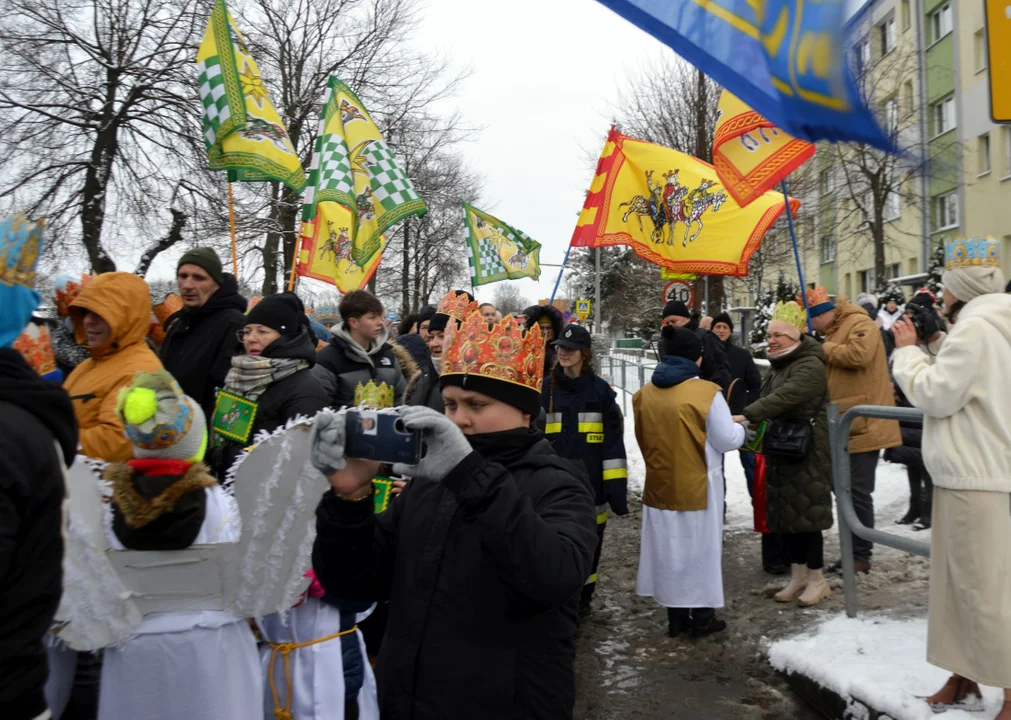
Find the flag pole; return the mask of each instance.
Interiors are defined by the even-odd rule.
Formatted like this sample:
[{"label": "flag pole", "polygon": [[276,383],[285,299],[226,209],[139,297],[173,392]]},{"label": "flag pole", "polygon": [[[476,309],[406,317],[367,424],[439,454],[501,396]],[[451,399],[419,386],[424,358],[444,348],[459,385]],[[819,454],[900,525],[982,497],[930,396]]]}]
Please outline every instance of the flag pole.
[{"label": "flag pole", "polygon": [[572,247],[571,243],[568,247],[561,266],[559,272],[551,297],[549,301],[549,305],[553,305],[554,300],[568,260]]},{"label": "flag pole", "polygon": [[783,194],[786,205],[786,212],[788,220],[788,225],[793,247],[801,289],[801,296],[807,321],[807,325],[809,334],[813,335],[813,331],[807,297],[807,288],[804,278],[802,266],[799,254],[798,243],[795,231],[785,177],[781,184]]},{"label": "flag pole", "polygon": [[293,292],[295,281],[297,268],[297,264],[299,252],[299,244],[301,240],[301,236],[296,238],[292,259],[292,267],[288,285],[288,292]]},{"label": "flag pole", "polygon": [[238,281],[237,256],[237,248],[233,194],[232,181],[228,181],[228,195],[232,256],[233,274]]}]

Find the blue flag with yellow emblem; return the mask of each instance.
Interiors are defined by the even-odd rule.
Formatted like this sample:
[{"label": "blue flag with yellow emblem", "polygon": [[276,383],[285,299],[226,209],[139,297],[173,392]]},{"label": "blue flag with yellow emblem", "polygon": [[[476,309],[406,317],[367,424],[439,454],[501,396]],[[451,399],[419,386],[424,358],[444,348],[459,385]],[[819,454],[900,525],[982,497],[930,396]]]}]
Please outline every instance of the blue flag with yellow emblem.
[{"label": "blue flag with yellow emblem", "polygon": [[673,49],[676,53],[714,79],[775,126],[802,140],[864,143],[883,150],[897,151],[861,98],[845,58],[844,0],[597,0]]}]

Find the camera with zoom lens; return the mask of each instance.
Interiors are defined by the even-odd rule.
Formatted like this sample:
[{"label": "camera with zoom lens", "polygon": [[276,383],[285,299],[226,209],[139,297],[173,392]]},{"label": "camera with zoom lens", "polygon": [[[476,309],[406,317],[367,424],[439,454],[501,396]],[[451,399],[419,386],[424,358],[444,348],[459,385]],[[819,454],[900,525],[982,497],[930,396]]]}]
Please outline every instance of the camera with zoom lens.
[{"label": "camera with zoom lens", "polygon": [[933,336],[944,329],[943,322],[934,309],[925,307],[917,303],[909,303],[906,307],[907,314],[915,328],[918,339],[926,344]]}]

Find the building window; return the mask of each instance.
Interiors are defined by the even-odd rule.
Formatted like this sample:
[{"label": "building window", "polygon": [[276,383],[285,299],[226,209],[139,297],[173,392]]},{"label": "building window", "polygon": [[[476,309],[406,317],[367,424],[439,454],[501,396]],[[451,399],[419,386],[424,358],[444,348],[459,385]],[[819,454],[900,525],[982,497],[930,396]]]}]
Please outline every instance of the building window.
[{"label": "building window", "polygon": [[887,20],[878,27],[880,44],[880,55],[885,56],[895,49],[896,43],[896,31],[895,20],[894,16]]},{"label": "building window", "polygon": [[913,113],[914,109],[913,82],[909,80],[903,83],[901,95],[901,110],[904,117],[908,117]]},{"label": "building window", "polygon": [[957,227],[959,223],[958,204],[958,197],[956,192],[952,192],[947,194],[939,196],[935,198],[936,212],[936,229],[941,230]]},{"label": "building window", "polygon": [[886,267],[888,279],[895,279],[901,275],[901,263],[894,263]]},{"label": "building window", "polygon": [[849,297],[853,297],[852,288],[852,278],[850,273],[846,273],[844,277],[844,286],[845,294]]},{"label": "building window", "polygon": [[883,216],[886,221],[892,221],[898,219],[901,215],[901,197],[896,190],[891,190],[888,194],[885,204]]},{"label": "building window", "polygon": [[1003,176],[1006,177],[1011,176],[1011,127],[1007,126],[1001,127],[1001,132],[1003,140],[1004,158]]},{"label": "building window", "polygon": [[980,28],[974,35],[974,45],[975,67],[977,73],[986,69],[988,60],[988,52],[984,29]]},{"label": "building window", "polygon": [[977,142],[977,154],[978,174],[983,175],[991,172],[990,145],[990,134],[986,133],[978,137]]},{"label": "building window", "polygon": [[830,235],[822,236],[820,248],[821,262],[824,264],[834,262],[835,258],[835,243],[834,238]]},{"label": "building window", "polygon": [[819,182],[820,191],[822,195],[831,194],[834,190],[834,186],[832,172],[832,168],[825,168],[820,171]]},{"label": "building window", "polygon": [[871,46],[869,38],[863,38],[857,42],[853,49],[854,69],[855,75],[860,76],[871,66]]},{"label": "building window", "polygon": [[908,30],[911,26],[911,13],[910,0],[902,0],[901,5],[901,12],[902,30]]},{"label": "building window", "polygon": [[919,269],[919,263],[918,258],[912,257],[907,262],[908,274],[912,275],[917,273]]},{"label": "building window", "polygon": [[872,267],[872,269],[861,271],[858,274],[860,286],[860,292],[873,293],[876,287],[876,280],[875,271]]},{"label": "building window", "polygon": [[885,106],[886,126],[889,133],[893,135],[898,132],[899,110],[899,106],[898,99],[894,97],[886,101]]},{"label": "building window", "polygon": [[956,127],[955,106],[954,96],[950,96],[932,105],[931,110],[931,114],[933,126],[933,135],[937,136],[952,130]]},{"label": "building window", "polygon": [[943,6],[930,15],[929,23],[931,30],[931,42],[937,42],[953,31],[951,4],[946,2]]}]

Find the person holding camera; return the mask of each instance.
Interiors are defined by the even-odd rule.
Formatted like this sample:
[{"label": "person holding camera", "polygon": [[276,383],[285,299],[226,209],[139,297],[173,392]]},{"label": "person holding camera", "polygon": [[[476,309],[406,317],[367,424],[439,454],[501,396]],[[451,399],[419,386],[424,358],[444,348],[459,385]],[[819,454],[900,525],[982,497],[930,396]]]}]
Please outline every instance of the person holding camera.
[{"label": "person holding camera", "polygon": [[981,700],[979,684],[1004,688],[1004,705],[996,720],[1011,720],[1011,614],[1007,611],[1011,588],[1011,423],[1011,297],[1003,292],[1005,279],[1000,268],[999,245],[991,238],[958,239],[946,246],[946,270],[942,276],[950,333],[928,347],[923,334],[910,319],[902,319],[893,327],[897,347],[893,363],[893,376],[910,403],[924,412],[922,444],[925,464],[934,481],[927,661],[953,673],[942,689],[926,700],[937,709]]},{"label": "person holding camera", "polygon": [[[798,602],[801,607],[815,606],[831,596],[831,590],[823,574],[823,532],[832,527],[832,478],[827,423],[824,409],[828,399],[828,387],[822,347],[815,339],[804,335],[806,320],[804,308],[794,302],[777,304],[768,327],[768,352],[772,373],[762,386],[760,398],[743,409],[743,417],[753,424],[768,422],[765,435],[767,523],[771,532],[781,535],[791,566],[791,581],[773,597],[781,603]],[[799,427],[812,437],[806,455],[790,457],[773,452],[773,422]]]},{"label": "person holding camera", "polygon": [[325,591],[335,597],[368,601],[390,600],[390,619],[376,667],[381,716],[421,720],[535,718],[572,718],[575,693],[573,668],[578,596],[591,569],[597,538],[593,498],[580,470],[557,454],[530,421],[540,411],[545,347],[536,322],[525,332],[511,316],[492,326],[474,311],[448,341],[439,369],[446,415],[420,405],[401,409],[404,428],[420,432],[427,451],[416,466],[394,465],[394,472],[413,477],[384,513],[375,515],[370,486],[379,464],[346,456],[345,416],[324,411],[316,417],[311,444],[311,460],[332,484],[318,507],[313,567]]}]

